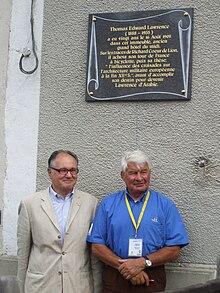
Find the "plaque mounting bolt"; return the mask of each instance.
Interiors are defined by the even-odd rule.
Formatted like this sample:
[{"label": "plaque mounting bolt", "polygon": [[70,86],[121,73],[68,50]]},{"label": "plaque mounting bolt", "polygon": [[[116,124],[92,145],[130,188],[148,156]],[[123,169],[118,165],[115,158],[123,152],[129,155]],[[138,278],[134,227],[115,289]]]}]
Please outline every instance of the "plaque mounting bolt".
[{"label": "plaque mounting bolt", "polygon": [[184,12],[184,16],[188,16],[188,12]]},{"label": "plaque mounting bolt", "polygon": [[96,17],[93,17],[92,21],[95,22],[96,22]]},{"label": "plaque mounting bolt", "polygon": [[91,95],[89,96],[93,96],[94,93],[92,91],[88,93]]},{"label": "plaque mounting bolt", "polygon": [[181,90],[181,93],[184,94],[186,93],[186,90]]}]

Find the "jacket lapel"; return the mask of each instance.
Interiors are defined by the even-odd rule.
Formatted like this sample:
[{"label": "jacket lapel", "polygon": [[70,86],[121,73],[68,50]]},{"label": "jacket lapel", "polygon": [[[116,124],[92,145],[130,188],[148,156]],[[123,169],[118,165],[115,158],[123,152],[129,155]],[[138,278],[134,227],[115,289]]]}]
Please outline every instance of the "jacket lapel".
[{"label": "jacket lapel", "polygon": [[49,195],[49,188],[43,192],[41,199],[41,206],[44,211],[50,219],[53,224],[57,229],[59,232],[59,227],[58,223],[53,207],[52,202]]},{"label": "jacket lapel", "polygon": [[75,190],[73,196],[73,198],[70,210],[68,219],[66,229],[67,232],[72,222],[79,210],[81,205],[81,196],[79,191]]}]

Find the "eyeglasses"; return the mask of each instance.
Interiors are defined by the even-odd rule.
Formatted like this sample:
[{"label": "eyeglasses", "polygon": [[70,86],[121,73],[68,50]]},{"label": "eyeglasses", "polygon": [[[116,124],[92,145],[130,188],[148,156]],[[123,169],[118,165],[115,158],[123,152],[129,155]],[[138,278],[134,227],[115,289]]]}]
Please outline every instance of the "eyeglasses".
[{"label": "eyeglasses", "polygon": [[67,175],[69,171],[71,175],[76,175],[79,171],[77,167],[77,169],[73,168],[69,169],[64,168],[58,169],[51,167],[49,167],[49,168],[54,170],[58,172],[62,175]]}]

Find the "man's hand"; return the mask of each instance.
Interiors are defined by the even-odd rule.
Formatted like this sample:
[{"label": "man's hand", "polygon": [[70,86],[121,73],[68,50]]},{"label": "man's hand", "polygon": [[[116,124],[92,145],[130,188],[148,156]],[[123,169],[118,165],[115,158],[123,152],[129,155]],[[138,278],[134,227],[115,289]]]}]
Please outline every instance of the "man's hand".
[{"label": "man's hand", "polygon": [[[146,272],[144,271],[141,272],[135,276],[130,279],[130,282],[134,285],[139,285],[146,284],[146,286],[149,286],[149,282],[150,282],[149,278]],[[152,279],[151,281],[153,281]]]},{"label": "man's hand", "polygon": [[144,258],[137,258],[135,259],[127,259],[119,260],[119,261],[121,264],[118,269],[118,271],[122,274],[125,279],[129,280],[137,275],[141,272],[146,268],[146,266]]}]

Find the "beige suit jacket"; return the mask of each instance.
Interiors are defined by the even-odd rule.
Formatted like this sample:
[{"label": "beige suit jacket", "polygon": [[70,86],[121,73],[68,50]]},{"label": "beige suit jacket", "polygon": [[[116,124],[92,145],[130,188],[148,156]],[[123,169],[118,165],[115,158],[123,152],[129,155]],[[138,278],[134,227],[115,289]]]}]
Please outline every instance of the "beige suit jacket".
[{"label": "beige suit jacket", "polygon": [[49,189],[36,193],[21,201],[19,209],[18,227],[17,232],[18,256],[18,282],[21,293],[102,293],[102,264],[89,253],[89,247],[86,241],[87,234],[97,206],[97,199],[87,193],[81,191],[75,190],[68,218],[64,242],[62,248],[61,239],[61,235],[56,217],[49,194]]}]

